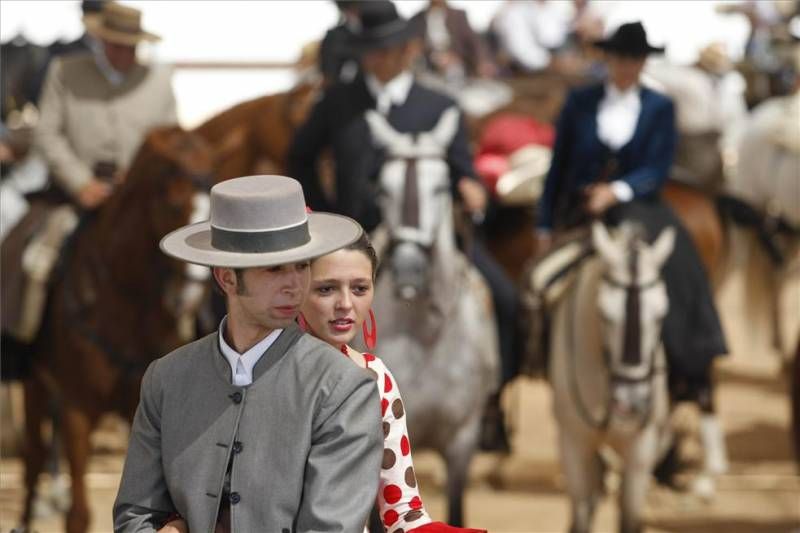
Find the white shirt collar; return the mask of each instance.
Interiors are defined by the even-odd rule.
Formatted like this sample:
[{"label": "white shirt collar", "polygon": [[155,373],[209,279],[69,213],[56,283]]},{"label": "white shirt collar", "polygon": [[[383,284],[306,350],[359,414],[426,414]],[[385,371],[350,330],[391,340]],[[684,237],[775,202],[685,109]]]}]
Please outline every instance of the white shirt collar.
[{"label": "white shirt collar", "polygon": [[369,91],[375,99],[377,104],[377,109],[381,114],[388,114],[391,105],[400,105],[404,104],[407,98],[413,82],[413,75],[408,71],[404,71],[388,82],[384,85],[373,76],[368,73],[365,77],[366,84]]},{"label": "white shirt collar", "polygon": [[620,90],[617,86],[610,82],[605,83],[605,98],[609,100],[621,100],[634,98],[639,99],[640,85],[635,84],[625,90]]},{"label": "white shirt collar", "polygon": [[254,367],[263,355],[269,348],[281,333],[284,329],[276,329],[244,353],[240,354],[230,347],[226,341],[223,334],[227,320],[227,316],[222,319],[219,328],[218,333],[220,349],[231,367],[232,384],[236,386],[247,386],[251,384],[253,380],[252,374]]},{"label": "white shirt collar", "polygon": [[118,86],[124,82],[125,78],[125,74],[115,69],[108,60],[101,44],[96,40],[90,41],[90,47],[96,64],[101,73],[111,85]]}]

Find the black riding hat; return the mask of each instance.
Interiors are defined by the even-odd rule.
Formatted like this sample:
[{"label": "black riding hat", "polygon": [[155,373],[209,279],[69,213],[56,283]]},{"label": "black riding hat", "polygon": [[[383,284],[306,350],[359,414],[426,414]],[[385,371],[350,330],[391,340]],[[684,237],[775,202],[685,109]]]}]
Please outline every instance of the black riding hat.
[{"label": "black riding hat", "polygon": [[388,0],[373,0],[368,2],[363,2],[360,7],[360,16],[361,26],[360,30],[354,33],[351,45],[354,50],[361,53],[403,44],[418,34],[418,28],[406,19],[400,16],[394,4]]},{"label": "black riding hat", "polygon": [[645,57],[651,53],[664,53],[664,47],[654,47],[648,43],[646,33],[643,25],[639,22],[622,24],[609,38],[593,42],[595,46],[601,49],[614,54],[633,57]]}]

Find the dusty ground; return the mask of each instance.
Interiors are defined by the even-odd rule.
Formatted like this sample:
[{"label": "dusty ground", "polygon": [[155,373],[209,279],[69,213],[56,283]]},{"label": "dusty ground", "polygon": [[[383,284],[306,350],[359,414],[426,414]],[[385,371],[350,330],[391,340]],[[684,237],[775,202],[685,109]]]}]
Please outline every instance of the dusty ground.
[{"label": "dusty ground", "polygon": [[[790,450],[788,396],[777,358],[762,351],[742,350],[722,363],[719,368],[718,405],[727,440],[731,463],[730,472],[718,480],[718,493],[713,502],[705,503],[695,496],[654,487],[647,497],[647,531],[691,533],[787,533],[800,527],[800,483]],[[516,427],[511,456],[480,455],[474,463],[466,504],[468,523],[497,532],[551,533],[567,531],[568,504],[558,466],[554,423],[551,416],[549,391],[543,383],[519,379],[506,399],[511,403]],[[96,442],[99,451],[91,463],[88,483],[91,488],[94,532],[111,532],[110,511],[119,479],[122,457],[119,432],[107,431]],[[0,466],[0,533],[6,533],[15,525],[21,506],[21,466],[18,460],[5,458]],[[442,493],[443,468],[437,456],[418,450],[415,458],[426,505],[435,518],[443,518],[445,511]],[[613,532],[617,517],[612,493],[599,508],[595,523],[596,532]],[[49,533],[62,531],[62,519],[57,515],[36,520],[34,531]],[[747,326],[728,320],[726,324],[732,336],[747,336]],[[690,409],[682,419],[690,425],[697,418]]]}]

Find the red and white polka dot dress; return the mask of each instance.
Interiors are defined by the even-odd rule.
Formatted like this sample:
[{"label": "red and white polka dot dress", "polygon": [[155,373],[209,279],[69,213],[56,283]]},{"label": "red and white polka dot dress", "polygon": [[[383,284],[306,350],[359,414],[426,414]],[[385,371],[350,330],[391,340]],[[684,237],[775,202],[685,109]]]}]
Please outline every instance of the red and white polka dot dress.
[{"label": "red and white polka dot dress", "polygon": [[410,533],[414,528],[430,523],[431,520],[424,508],[420,497],[413,465],[406,423],[405,411],[401,395],[391,373],[381,360],[373,355],[364,353],[367,368],[375,372],[381,401],[384,439],[384,449],[378,497],[378,505],[386,533]]},{"label": "red and white polka dot dress", "polygon": [[[377,501],[385,533],[487,533],[486,530],[454,527],[438,521],[433,523],[424,508],[419,493],[412,458],[406,423],[406,415],[400,392],[391,373],[381,360],[369,353],[363,353],[367,370],[374,374],[380,395],[384,438],[384,450]],[[348,347],[342,344],[341,351],[349,357]],[[364,533],[381,533],[371,532],[365,527]]]}]

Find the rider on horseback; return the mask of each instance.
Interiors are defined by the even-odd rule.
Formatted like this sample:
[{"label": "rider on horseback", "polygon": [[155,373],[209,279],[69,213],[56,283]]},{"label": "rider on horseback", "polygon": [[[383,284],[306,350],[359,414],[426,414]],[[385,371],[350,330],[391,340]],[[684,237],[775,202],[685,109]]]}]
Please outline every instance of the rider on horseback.
[{"label": "rider on horseback", "polygon": [[[669,99],[654,91],[640,86],[639,78],[648,54],[664,50],[649,45],[643,26],[638,22],[621,25],[611,37],[595,44],[607,53],[609,79],[605,83],[577,89],[568,96],[557,124],[557,134],[552,163],[541,200],[537,228],[538,251],[543,253],[552,247],[552,234],[584,225],[592,218],[600,217],[612,224],[631,219],[640,222],[652,240],[666,225],[677,228],[675,251],[662,267],[670,304],[662,335],[669,363],[671,385],[676,399],[695,398],[706,415],[701,424],[706,447],[717,451],[717,469],[724,469],[724,446],[719,427],[713,416],[710,376],[713,359],[728,351],[705,271],[690,237],[672,212],[660,199],[660,191],[669,175],[677,138],[673,105]],[[547,257],[539,265],[547,265]]]},{"label": "rider on horseback", "polygon": [[[52,174],[56,191],[46,195],[49,203],[65,204],[54,210],[32,209],[29,216],[39,216],[39,223],[19,224],[29,231],[14,240],[21,245],[14,249],[4,245],[4,256],[22,258],[24,274],[18,286],[28,294],[23,295],[11,288],[17,312],[3,319],[3,330],[12,332],[20,341],[31,341],[38,328],[46,284],[60,255],[63,242],[77,226],[79,217],[73,205],[80,211],[91,211],[101,206],[112,192],[114,184],[122,180],[146,133],[153,127],[177,123],[175,99],[171,87],[171,71],[165,68],[142,65],[136,59],[136,45],[142,41],[157,41],[159,37],[143,30],[140,25],[141,13],[135,9],[108,1],[99,14],[85,15],[84,20],[87,31],[94,39],[91,50],[56,58],[49,66],[40,101],[40,117],[34,133],[34,146],[42,155]],[[24,311],[22,302],[40,301]]]},{"label": "rider on horseback", "polygon": [[[378,201],[377,178],[387,158],[371,136],[365,117],[367,110],[378,110],[396,131],[415,135],[431,131],[445,111],[457,105],[452,99],[417,82],[410,69],[420,51],[416,28],[400,16],[392,3],[387,1],[374,1],[363,4],[361,11],[362,30],[354,39],[354,47],[361,51],[362,74],[353,81],[328,88],[294,138],[289,154],[289,172],[303,184],[308,204],[315,210],[333,211],[353,217],[370,233],[382,222]],[[514,344],[516,336],[517,297],[514,285],[486,251],[482,243],[475,240],[472,247],[471,259],[486,278],[493,295],[505,382],[514,376],[518,351]],[[466,210],[476,216],[481,217],[486,207],[487,195],[474,170],[463,116],[459,116],[458,127],[446,150],[446,161],[449,168],[450,191],[460,197]],[[331,148],[335,169],[335,199],[330,198],[317,174],[317,163],[326,148]],[[492,431],[498,435],[494,448],[505,448],[503,431]],[[494,401],[492,411],[500,422],[499,403]]]}]

